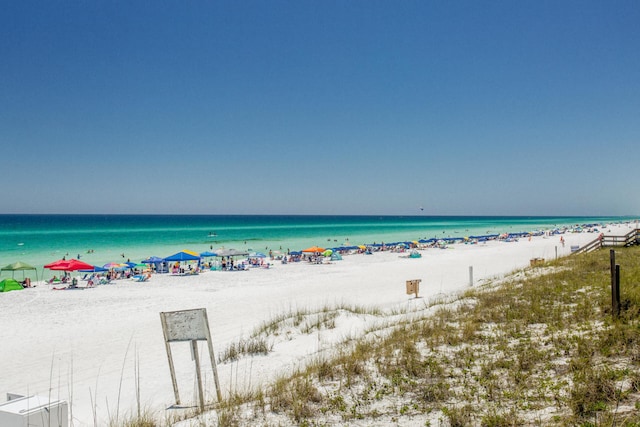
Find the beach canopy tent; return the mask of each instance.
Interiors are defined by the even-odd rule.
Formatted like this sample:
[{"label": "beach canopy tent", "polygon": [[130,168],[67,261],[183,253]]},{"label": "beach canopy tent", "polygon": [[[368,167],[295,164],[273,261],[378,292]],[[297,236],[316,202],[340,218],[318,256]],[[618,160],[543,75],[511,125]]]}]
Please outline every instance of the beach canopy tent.
[{"label": "beach canopy tent", "polygon": [[249,254],[249,252],[243,250],[231,249],[222,249],[224,250],[216,251],[217,256],[219,257],[238,256],[245,256]]},{"label": "beach canopy tent", "polygon": [[23,262],[16,262],[11,264],[10,264],[1,268],[0,271],[0,276],[3,271],[11,271],[12,273],[12,278],[15,273],[15,271],[23,271],[23,277],[25,271],[33,270],[36,274],[36,281],[38,280],[36,267],[35,267]]},{"label": "beach canopy tent", "polygon": [[207,251],[200,253],[200,257],[213,257],[217,256],[217,253],[212,252],[208,251]]},{"label": "beach canopy tent", "polygon": [[159,264],[164,262],[164,259],[156,256],[152,256],[142,261],[142,263],[149,264]]},{"label": "beach canopy tent", "polygon": [[0,282],[0,292],[6,292],[14,290],[22,290],[24,289],[22,285],[14,279],[10,279],[8,278],[1,281]]},{"label": "beach canopy tent", "polygon": [[154,264],[154,271],[157,273],[166,273],[168,270],[164,267],[165,262],[166,261],[162,258],[156,256],[152,256],[142,261],[143,264]]},{"label": "beach canopy tent", "polygon": [[94,266],[82,261],[76,259],[66,260],[62,259],[48,264],[43,267],[52,270],[63,271],[93,270]]},{"label": "beach canopy tent", "polygon": [[177,262],[192,261],[197,261],[201,259],[200,255],[194,252],[185,250],[164,258],[164,261],[172,262],[179,261]]}]

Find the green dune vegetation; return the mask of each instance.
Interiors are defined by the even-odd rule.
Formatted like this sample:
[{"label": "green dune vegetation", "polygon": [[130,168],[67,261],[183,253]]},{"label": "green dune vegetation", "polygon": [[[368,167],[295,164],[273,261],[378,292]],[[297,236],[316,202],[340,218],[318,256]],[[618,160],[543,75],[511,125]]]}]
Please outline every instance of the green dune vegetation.
[{"label": "green dune vegetation", "polygon": [[[388,322],[357,340],[346,339],[332,358],[321,357],[292,374],[256,391],[236,391],[215,409],[215,417],[191,419],[193,425],[246,426],[412,425],[439,426],[640,426],[640,247],[616,248],[616,263],[620,266],[621,314],[615,319],[612,310],[610,264],[610,250],[603,249],[587,254],[575,255],[515,272],[509,276],[475,287],[456,297],[411,313],[390,313]],[[369,315],[384,316],[375,310]]]}]

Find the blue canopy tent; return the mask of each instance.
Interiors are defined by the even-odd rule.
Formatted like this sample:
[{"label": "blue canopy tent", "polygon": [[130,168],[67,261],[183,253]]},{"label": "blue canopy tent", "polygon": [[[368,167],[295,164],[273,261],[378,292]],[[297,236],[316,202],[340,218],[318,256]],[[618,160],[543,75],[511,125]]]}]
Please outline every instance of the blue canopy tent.
[{"label": "blue canopy tent", "polygon": [[165,261],[164,259],[156,256],[152,256],[142,261],[142,263],[147,264],[154,264],[155,267],[154,270],[157,273],[165,273],[169,271],[164,267]]},{"label": "blue canopy tent", "polygon": [[163,260],[169,262],[174,262],[179,261],[177,262],[192,261],[198,261],[202,258],[201,257],[200,255],[195,255],[191,253],[184,251],[182,251],[167,257]]},{"label": "blue canopy tent", "polygon": [[[164,261],[169,262],[179,262],[179,263],[191,261],[198,261],[198,267],[200,266],[201,256],[195,252],[183,250],[183,251],[177,253],[170,256],[164,258]],[[180,267],[180,273],[183,273],[185,269],[182,267]],[[176,270],[177,272],[177,267]]]}]

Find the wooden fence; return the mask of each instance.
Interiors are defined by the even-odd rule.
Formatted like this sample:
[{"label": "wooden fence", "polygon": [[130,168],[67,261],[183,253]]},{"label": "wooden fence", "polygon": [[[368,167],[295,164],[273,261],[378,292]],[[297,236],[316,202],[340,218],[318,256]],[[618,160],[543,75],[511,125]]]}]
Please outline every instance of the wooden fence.
[{"label": "wooden fence", "polygon": [[640,229],[637,228],[632,230],[624,236],[606,235],[603,234],[594,240],[588,243],[572,253],[572,254],[585,253],[605,247],[628,246],[636,244],[640,244]]}]

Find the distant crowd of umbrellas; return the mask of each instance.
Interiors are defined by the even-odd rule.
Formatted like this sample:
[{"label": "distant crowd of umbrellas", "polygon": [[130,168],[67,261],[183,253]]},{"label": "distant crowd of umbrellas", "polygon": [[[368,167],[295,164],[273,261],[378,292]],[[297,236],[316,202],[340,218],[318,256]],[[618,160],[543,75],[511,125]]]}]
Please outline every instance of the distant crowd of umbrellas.
[{"label": "distant crowd of umbrellas", "polygon": [[[100,266],[92,265],[78,259],[63,259],[52,262],[43,267],[53,271],[62,271],[69,272],[73,271],[86,272],[124,271],[128,269],[146,269],[152,264],[159,264],[177,262],[199,261],[208,257],[233,257],[246,256],[250,258],[267,258],[266,254],[259,252],[251,252],[244,250],[222,248],[218,250],[199,253],[188,250],[184,250],[164,258],[155,256],[150,257],[138,263],[131,262],[121,263],[112,262]],[[383,243],[375,243],[364,245],[346,245],[330,248],[325,248],[317,246],[313,246],[300,251],[292,251],[287,254],[295,255],[311,254],[329,256],[335,252],[342,252],[354,250],[364,250],[368,248],[393,247],[403,246],[408,247],[421,244],[453,243],[470,240],[481,241],[515,238],[541,234],[544,232],[524,232],[522,233],[509,233],[462,237],[447,237]],[[7,271],[36,271],[37,279],[37,268],[22,262],[16,262],[1,268],[0,272]],[[553,230],[551,234],[561,233],[565,230]]]}]

